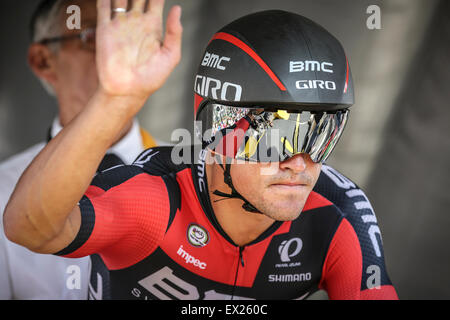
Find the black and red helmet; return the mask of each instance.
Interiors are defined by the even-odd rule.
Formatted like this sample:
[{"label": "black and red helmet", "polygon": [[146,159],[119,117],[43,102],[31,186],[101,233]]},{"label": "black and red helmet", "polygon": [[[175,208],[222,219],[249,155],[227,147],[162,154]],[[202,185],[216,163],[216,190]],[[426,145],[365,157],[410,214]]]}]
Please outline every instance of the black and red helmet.
[{"label": "black and red helmet", "polygon": [[247,15],[227,25],[214,35],[205,50],[196,75],[194,89],[196,96],[195,113],[199,111],[200,103],[205,100],[237,106],[282,106],[286,109],[305,110],[332,110],[348,108],[354,103],[353,84],[349,64],[342,45],[332,34],[316,23],[300,15],[280,10],[270,10]]},{"label": "black and red helmet", "polygon": [[315,162],[323,161],[328,157],[338,140],[346,123],[349,108],[354,102],[353,84],[349,64],[343,48],[339,41],[320,25],[300,15],[280,10],[269,10],[248,15],[234,21],[224,27],[212,37],[201,59],[194,83],[196,120],[201,123],[202,128],[196,128],[197,133],[204,139],[206,130],[214,129],[208,140],[217,132],[231,127],[246,114],[254,114],[249,121],[253,132],[248,132],[243,144],[234,148],[241,158],[250,160],[263,161],[261,157],[253,156],[259,147],[271,148],[275,144],[263,141],[276,131],[283,136],[278,137],[279,162],[297,153],[309,153]]}]

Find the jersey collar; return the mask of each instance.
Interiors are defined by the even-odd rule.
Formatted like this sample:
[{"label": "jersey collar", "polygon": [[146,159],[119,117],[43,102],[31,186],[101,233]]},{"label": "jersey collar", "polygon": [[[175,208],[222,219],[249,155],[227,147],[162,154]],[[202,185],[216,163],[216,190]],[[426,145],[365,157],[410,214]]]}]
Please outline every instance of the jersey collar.
[{"label": "jersey collar", "polygon": [[[208,183],[206,173],[206,149],[197,148],[193,147],[192,150],[193,160],[191,166],[192,176],[196,192],[203,210],[208,219],[217,231],[229,242],[235,246],[237,246],[234,242],[225,232],[220,225],[214,213],[209,195]],[[254,240],[245,246],[251,245],[259,242],[265,239],[274,233],[283,223],[283,221],[276,221],[258,237]]]}]

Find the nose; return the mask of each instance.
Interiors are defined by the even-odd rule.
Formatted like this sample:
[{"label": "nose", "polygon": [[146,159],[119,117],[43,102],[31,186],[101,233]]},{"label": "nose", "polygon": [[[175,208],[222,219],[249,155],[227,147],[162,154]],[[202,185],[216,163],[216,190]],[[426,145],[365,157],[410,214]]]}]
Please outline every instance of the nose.
[{"label": "nose", "polygon": [[306,170],[309,156],[308,154],[301,153],[287,159],[279,163],[280,169],[287,170],[291,170],[296,173],[298,173]]}]

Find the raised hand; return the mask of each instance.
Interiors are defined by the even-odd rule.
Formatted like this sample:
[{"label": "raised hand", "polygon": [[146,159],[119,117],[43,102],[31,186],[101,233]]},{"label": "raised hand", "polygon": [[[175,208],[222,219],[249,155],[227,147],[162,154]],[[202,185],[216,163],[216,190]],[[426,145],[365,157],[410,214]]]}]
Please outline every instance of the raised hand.
[{"label": "raised hand", "polygon": [[127,8],[129,0],[98,0],[97,4],[98,10],[97,41],[96,57],[100,84],[100,89],[110,96],[127,96],[144,101],[154,92],[161,87],[181,58],[181,42],[182,28],[180,20],[181,10],[179,6],[172,7],[167,18],[165,34],[163,38],[163,14],[164,0],[149,0],[147,11],[145,8],[145,0],[131,0],[131,8],[125,12],[112,11],[117,8]]}]

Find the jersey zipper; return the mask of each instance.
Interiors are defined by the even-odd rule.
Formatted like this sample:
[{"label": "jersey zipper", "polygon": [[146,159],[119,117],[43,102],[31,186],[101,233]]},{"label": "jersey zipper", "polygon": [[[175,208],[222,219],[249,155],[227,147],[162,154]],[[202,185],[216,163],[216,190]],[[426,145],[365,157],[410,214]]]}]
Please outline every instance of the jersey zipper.
[{"label": "jersey zipper", "polygon": [[236,270],[235,277],[232,294],[231,296],[231,300],[233,300],[234,295],[236,287],[238,275],[239,274],[240,266],[245,267],[245,265],[243,257],[243,252],[245,248],[245,246],[239,246],[239,251],[238,262]]},{"label": "jersey zipper", "polygon": [[244,261],[242,253],[245,247],[246,246],[241,246],[243,247],[239,247],[239,259],[242,266],[243,267],[245,267]]}]

